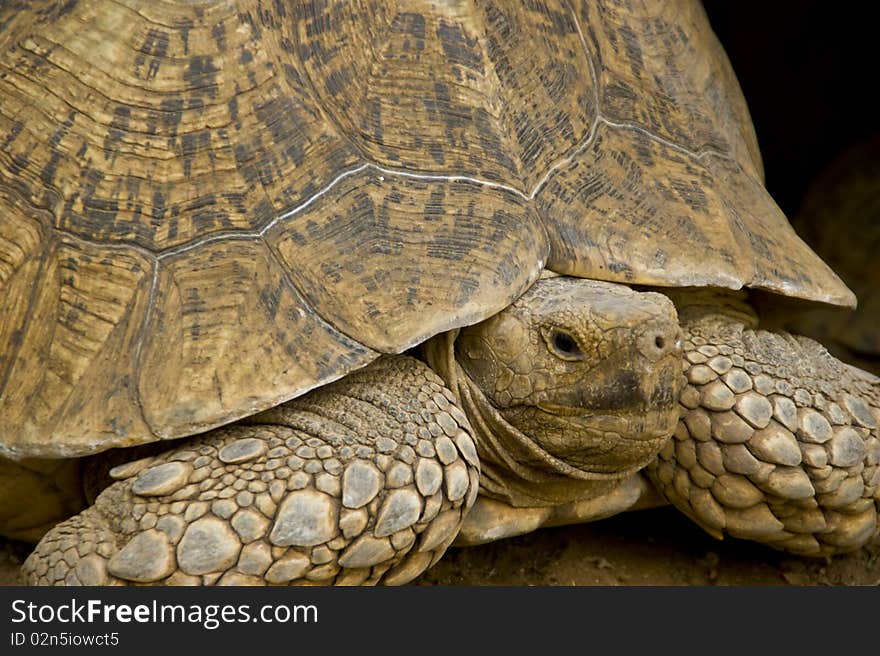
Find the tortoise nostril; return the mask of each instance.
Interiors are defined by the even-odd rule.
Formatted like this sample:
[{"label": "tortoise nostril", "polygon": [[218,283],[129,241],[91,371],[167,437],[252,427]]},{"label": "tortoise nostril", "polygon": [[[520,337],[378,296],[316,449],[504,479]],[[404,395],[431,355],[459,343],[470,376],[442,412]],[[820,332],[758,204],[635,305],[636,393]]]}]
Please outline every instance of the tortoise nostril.
[{"label": "tortoise nostril", "polygon": [[652,326],[639,338],[639,351],[652,362],[665,358],[680,350],[679,335],[678,331],[666,326]]}]

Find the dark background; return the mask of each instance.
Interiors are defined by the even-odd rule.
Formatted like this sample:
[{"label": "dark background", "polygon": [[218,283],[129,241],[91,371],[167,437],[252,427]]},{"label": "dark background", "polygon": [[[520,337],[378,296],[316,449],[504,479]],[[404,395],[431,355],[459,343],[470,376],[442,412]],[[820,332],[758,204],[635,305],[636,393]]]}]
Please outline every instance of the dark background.
[{"label": "dark background", "polygon": [[839,151],[878,132],[878,104],[875,98],[880,79],[880,35],[872,0],[815,1],[809,0],[703,0],[712,26],[727,52],[745,95],[756,130],[764,162],[768,190],[789,218],[795,213],[808,186],[824,165]]}]

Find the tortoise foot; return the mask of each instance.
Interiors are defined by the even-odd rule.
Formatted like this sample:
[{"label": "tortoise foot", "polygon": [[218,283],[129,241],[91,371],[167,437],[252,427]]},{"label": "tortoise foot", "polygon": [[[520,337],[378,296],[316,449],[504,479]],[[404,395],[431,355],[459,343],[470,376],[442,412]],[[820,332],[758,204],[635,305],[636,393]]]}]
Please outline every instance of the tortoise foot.
[{"label": "tortoise foot", "polygon": [[414,358],[400,356],[380,359],[375,364],[308,395],[251,418],[248,423],[215,430],[160,455],[115,467],[110,473],[117,481],[99,495],[93,507],[50,530],[24,565],[25,577],[30,584],[282,585],[408,583],[439,559],[458,533],[465,511],[473,504],[478,488],[478,466],[469,426],[437,376]]},{"label": "tortoise foot", "polygon": [[821,556],[857,550],[878,534],[880,503],[880,379],[835,360],[820,344],[801,336],[751,329],[717,314],[689,321],[685,317],[685,372],[689,383],[681,398],[682,416],[673,439],[662,451],[649,472],[657,487],[672,502],[716,537],[730,536],[755,540],[798,555]]}]

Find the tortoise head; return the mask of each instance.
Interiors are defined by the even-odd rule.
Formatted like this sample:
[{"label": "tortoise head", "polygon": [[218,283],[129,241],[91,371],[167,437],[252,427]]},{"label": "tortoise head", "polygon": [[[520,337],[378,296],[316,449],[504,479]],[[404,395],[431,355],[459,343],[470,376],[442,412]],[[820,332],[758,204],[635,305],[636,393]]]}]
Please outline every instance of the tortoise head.
[{"label": "tortoise head", "polygon": [[456,342],[455,357],[463,371],[504,421],[539,447],[521,464],[541,468],[557,460],[584,474],[583,478],[630,473],[650,461],[673,431],[678,417],[678,397],[682,387],[681,336],[674,304],[658,293],[640,293],[622,285],[572,278],[560,277],[541,280],[507,309],[480,324],[463,329]]}]

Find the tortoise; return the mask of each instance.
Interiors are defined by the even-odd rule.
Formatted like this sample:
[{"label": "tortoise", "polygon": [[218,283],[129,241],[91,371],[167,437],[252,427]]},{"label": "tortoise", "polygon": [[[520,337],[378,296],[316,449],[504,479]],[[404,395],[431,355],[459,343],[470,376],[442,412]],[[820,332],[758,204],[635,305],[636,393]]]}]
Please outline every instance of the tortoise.
[{"label": "tortoise", "polygon": [[798,238],[765,189],[758,145],[736,79],[698,1],[630,4],[621,0],[528,2],[192,2],[46,1],[4,3],[0,31],[0,434],[3,534],[39,542],[23,568],[30,584],[400,584],[416,578],[453,544],[491,540],[551,524],[592,520],[630,509],[670,501],[713,535],[752,539],[793,553],[820,556],[857,549],[878,533],[878,380],[836,360],[811,339],[761,330],[750,301],[759,294],[851,307],[853,292]]}]

